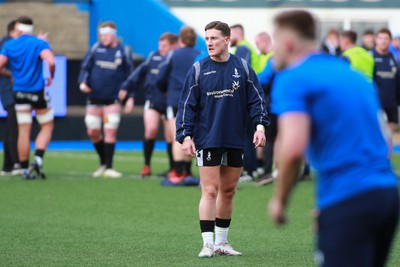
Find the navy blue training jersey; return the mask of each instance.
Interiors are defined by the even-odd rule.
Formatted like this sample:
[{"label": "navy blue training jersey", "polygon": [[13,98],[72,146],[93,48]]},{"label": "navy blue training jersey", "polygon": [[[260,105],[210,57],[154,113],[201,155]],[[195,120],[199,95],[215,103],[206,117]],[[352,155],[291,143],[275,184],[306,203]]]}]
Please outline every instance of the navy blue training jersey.
[{"label": "navy blue training jersey", "polygon": [[167,56],[166,60],[160,65],[159,69],[159,73],[157,77],[157,84],[160,90],[167,92],[167,106],[178,107],[179,98],[181,94],[183,84],[188,71],[193,64],[196,58],[201,52],[195,48],[189,47],[182,47],[170,52]]},{"label": "navy blue training jersey", "polygon": [[371,52],[374,58],[375,65],[374,66],[374,73],[373,78],[377,86],[378,93],[381,104],[383,108],[395,108],[399,105],[400,89],[400,75],[397,63],[393,54],[389,52],[387,55],[380,55],[375,49]]},{"label": "navy blue training jersey", "polygon": [[[197,150],[208,148],[230,148],[243,149],[244,145],[247,114],[249,114],[254,124],[254,128],[258,123],[266,126],[269,124],[263,92],[256,75],[247,62],[234,55],[231,55],[227,62],[218,62],[214,61],[209,57],[204,58],[192,66],[186,77],[179,103],[179,107],[176,122],[176,140],[182,142],[185,136],[192,136]],[[196,79],[196,64],[200,66],[199,76]],[[249,70],[248,75],[243,65],[245,64]]]},{"label": "navy blue training jersey", "polygon": [[130,61],[127,57],[123,45],[119,43],[116,48],[107,47],[100,43],[96,43],[87,53],[82,61],[81,70],[79,78],[79,82],[86,82],[93,91],[88,95],[89,99],[110,100],[114,100],[118,99],[118,94],[122,84],[127,78],[131,70]]},{"label": "navy blue training jersey", "polygon": [[158,107],[165,109],[166,107],[166,97],[165,93],[160,91],[157,86],[156,82],[156,78],[159,71],[158,67],[164,58],[160,54],[158,51],[154,51],[149,54],[148,58],[133,71],[129,76],[127,80],[123,83],[121,87],[130,91],[133,97],[135,92],[138,89],[144,78],[144,87],[146,91],[145,98]]},{"label": "navy blue training jersey", "polygon": [[292,112],[308,114],[311,121],[311,135],[308,150],[308,158],[317,172],[317,184],[318,206],[320,210],[344,200],[365,192],[380,188],[397,187],[397,178],[392,170],[388,153],[388,146],[386,138],[387,129],[373,84],[364,76],[350,67],[348,63],[333,56],[321,54],[314,54],[300,60],[300,64],[295,64],[277,73],[274,80],[272,95],[272,112],[279,116]]},{"label": "navy blue training jersey", "polygon": [[[10,77],[7,77],[0,75],[0,96],[2,104],[5,109],[9,106],[14,104],[15,103],[13,93],[13,89]],[[6,35],[0,41],[0,50],[6,42],[12,39],[10,36]],[[8,63],[5,68],[9,68]]]}]

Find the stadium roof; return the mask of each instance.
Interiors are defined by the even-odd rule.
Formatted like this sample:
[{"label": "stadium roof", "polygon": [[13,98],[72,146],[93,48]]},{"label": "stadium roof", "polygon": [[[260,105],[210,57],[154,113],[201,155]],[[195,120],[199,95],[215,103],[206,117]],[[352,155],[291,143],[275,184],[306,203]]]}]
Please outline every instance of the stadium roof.
[{"label": "stadium roof", "polygon": [[245,7],[291,7],[289,6],[298,7],[306,7],[329,8],[400,8],[400,0],[160,0],[167,5],[173,7],[238,7],[242,8]]}]

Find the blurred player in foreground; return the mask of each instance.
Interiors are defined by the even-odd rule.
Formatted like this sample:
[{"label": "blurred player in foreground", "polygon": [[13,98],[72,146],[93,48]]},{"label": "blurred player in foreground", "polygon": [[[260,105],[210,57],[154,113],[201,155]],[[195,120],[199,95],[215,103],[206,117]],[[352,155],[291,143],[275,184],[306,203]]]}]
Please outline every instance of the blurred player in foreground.
[{"label": "blurred player in foreground", "polygon": [[277,154],[279,165],[279,172],[275,193],[269,204],[269,211],[272,218],[278,225],[286,222],[285,211],[306,147],[311,164],[317,171],[318,182],[317,187],[318,229],[316,262],[321,266],[383,266],[387,258],[398,221],[399,209],[398,181],[392,170],[389,157],[387,139],[390,132],[384,120],[373,85],[361,74],[351,69],[349,65],[337,58],[317,52],[316,20],[307,11],[294,11],[281,12],[275,19],[275,59],[277,69],[282,70],[276,75],[272,92],[273,110],[278,116],[278,143]]}]

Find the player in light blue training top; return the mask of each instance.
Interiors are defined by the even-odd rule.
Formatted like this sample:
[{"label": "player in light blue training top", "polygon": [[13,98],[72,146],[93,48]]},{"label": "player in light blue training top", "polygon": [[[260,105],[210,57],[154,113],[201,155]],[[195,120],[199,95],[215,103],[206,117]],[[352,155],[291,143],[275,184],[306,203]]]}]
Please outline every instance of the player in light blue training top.
[{"label": "player in light blue training top", "polygon": [[[15,99],[18,126],[19,130],[18,141],[19,158],[22,168],[26,169],[24,172],[24,177],[29,179],[34,178],[38,175],[45,178],[42,166],[42,159],[48,144],[50,142],[53,129],[53,124],[54,116],[49,104],[49,98],[44,88],[50,86],[54,77],[55,69],[55,59],[48,42],[33,35],[33,22],[31,18],[27,17],[21,17],[17,19],[16,29],[18,37],[5,43],[1,52],[0,59],[0,70],[8,61],[14,82],[13,87]],[[35,156],[32,165],[28,168],[30,144],[30,136],[32,121],[32,109],[35,110],[37,120],[40,125],[40,131],[37,136],[35,143]],[[49,69],[50,76],[46,78],[46,83],[43,75],[43,60],[46,61]]]},{"label": "player in light blue training top", "polygon": [[388,127],[382,115],[375,89],[365,76],[351,69],[348,64],[332,56],[317,53],[316,23],[312,15],[304,11],[286,11],[275,17],[275,58],[276,68],[281,70],[275,77],[272,93],[272,111],[278,115],[278,153],[279,171],[276,190],[269,207],[272,218],[278,223],[285,223],[284,211],[304,153],[307,147],[308,158],[317,172],[318,242],[317,264],[323,266],[383,266],[385,262],[394,236],[399,213],[398,181],[391,167],[387,139]]}]

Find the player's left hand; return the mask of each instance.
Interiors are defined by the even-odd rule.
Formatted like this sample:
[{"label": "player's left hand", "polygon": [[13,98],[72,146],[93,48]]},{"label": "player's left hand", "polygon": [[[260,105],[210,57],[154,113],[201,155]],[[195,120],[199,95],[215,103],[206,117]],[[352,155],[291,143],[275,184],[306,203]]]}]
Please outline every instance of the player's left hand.
[{"label": "player's left hand", "polygon": [[128,93],[128,91],[124,89],[121,89],[119,92],[118,97],[121,102],[125,99]]},{"label": "player's left hand", "polygon": [[50,87],[52,84],[53,80],[54,79],[50,76],[46,78],[47,82],[46,83],[46,87]]},{"label": "player's left hand", "polygon": [[49,32],[48,34],[48,32],[44,32],[40,31],[40,32],[37,36],[37,38],[47,41],[48,41]]},{"label": "player's left hand", "polygon": [[258,131],[255,131],[253,139],[253,143],[255,146],[255,148],[260,147],[264,147],[266,142],[266,140],[265,133],[262,131],[256,130]]},{"label": "player's left hand", "polygon": [[124,113],[129,113],[133,111],[134,107],[134,98],[132,97],[130,97],[125,104]]},{"label": "player's left hand", "polygon": [[286,224],[287,220],[285,214],[285,207],[284,203],[277,198],[275,197],[273,197],[270,201],[268,206],[268,210],[269,214],[274,222],[279,225],[283,225]]}]

